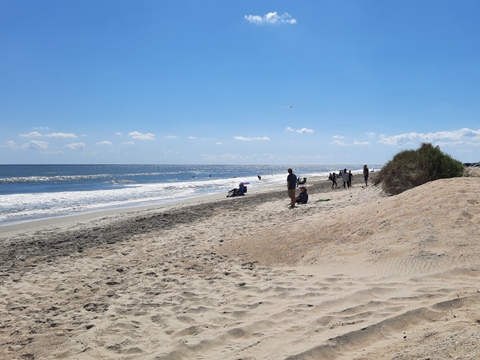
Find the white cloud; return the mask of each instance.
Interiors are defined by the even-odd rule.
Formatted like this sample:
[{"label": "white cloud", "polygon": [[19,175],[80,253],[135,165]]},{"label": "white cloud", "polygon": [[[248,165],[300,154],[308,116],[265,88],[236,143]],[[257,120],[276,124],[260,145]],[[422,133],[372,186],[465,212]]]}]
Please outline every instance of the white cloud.
[{"label": "white cloud", "polygon": [[363,146],[367,145],[367,146],[371,144],[367,141],[357,141],[356,139],[353,143],[353,145],[358,145]]},{"label": "white cloud", "polygon": [[419,133],[415,132],[402,134],[391,136],[381,135],[380,138],[379,143],[386,145],[400,146],[417,144],[421,142],[432,143],[439,145],[449,146],[466,145],[480,145],[480,130],[474,130],[466,128],[462,128],[454,131],[446,131],[423,133]]},{"label": "white cloud", "polygon": [[9,147],[13,149],[18,149],[18,146],[16,142],[10,140],[10,141],[5,142],[5,146]]},{"label": "white cloud", "polygon": [[140,140],[154,140],[155,136],[154,134],[150,133],[148,133],[144,134],[137,131],[132,132],[128,133],[132,138]]},{"label": "white cloud", "polygon": [[65,145],[65,148],[71,150],[81,150],[85,149],[85,143],[70,143]]},{"label": "white cloud", "polygon": [[172,135],[168,135],[166,136],[165,137],[165,138],[170,139],[178,139],[178,136]]},{"label": "white cloud", "polygon": [[49,144],[50,143],[43,141],[39,141],[33,140],[23,145],[23,148],[27,149],[36,150],[45,150],[48,148]]},{"label": "white cloud", "polygon": [[115,134],[116,136],[120,136],[123,134],[120,132],[116,132]]},{"label": "white cloud", "polygon": [[241,141],[270,141],[270,138],[268,137],[249,137],[237,136],[232,137],[236,140]]},{"label": "white cloud", "polygon": [[245,15],[244,17],[249,23],[258,24],[283,24],[281,23],[288,24],[296,24],[297,20],[291,17],[291,15],[286,12],[280,16],[277,12],[270,12],[263,16],[257,15]]},{"label": "white cloud", "polygon": [[43,135],[46,137],[61,138],[77,138],[77,135],[76,135],[72,133],[49,133],[51,134],[47,134]]},{"label": "white cloud", "polygon": [[21,137],[38,137],[42,136],[42,134],[36,131],[32,131],[34,132],[31,132],[27,134],[20,134]]},{"label": "white cloud", "polygon": [[334,139],[332,142],[333,144],[341,146],[346,146],[347,144],[341,140],[339,139]]},{"label": "white cloud", "polygon": [[25,134],[20,134],[21,137],[43,137],[62,138],[75,138],[78,136],[72,133],[65,133],[59,132],[46,134],[42,134],[37,131],[35,131]]},{"label": "white cloud", "polygon": [[101,145],[111,145],[113,144],[109,141],[99,141],[101,142],[97,142],[96,144]]},{"label": "white cloud", "polygon": [[314,133],[314,130],[308,128],[304,128],[298,129],[296,130],[290,127],[287,127],[285,130],[285,132],[294,132],[302,134],[303,133]]},{"label": "white cloud", "polygon": [[339,146],[365,146],[372,145],[367,141],[362,141],[354,140],[353,143],[348,143],[344,141],[344,136],[339,135],[336,135],[332,136],[332,143]]}]

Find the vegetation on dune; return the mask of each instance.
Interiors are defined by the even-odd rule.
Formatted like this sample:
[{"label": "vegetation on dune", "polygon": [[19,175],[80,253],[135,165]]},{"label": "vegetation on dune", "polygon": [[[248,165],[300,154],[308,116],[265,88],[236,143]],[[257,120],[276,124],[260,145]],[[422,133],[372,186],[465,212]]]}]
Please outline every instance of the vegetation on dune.
[{"label": "vegetation on dune", "polygon": [[375,178],[375,185],[382,184],[382,188],[387,194],[394,195],[423,184],[433,180],[463,176],[465,171],[464,165],[459,161],[454,159],[449,155],[442,152],[438,146],[434,147],[431,143],[422,143],[420,147],[416,150],[408,150],[402,151],[394,156],[381,170]]}]

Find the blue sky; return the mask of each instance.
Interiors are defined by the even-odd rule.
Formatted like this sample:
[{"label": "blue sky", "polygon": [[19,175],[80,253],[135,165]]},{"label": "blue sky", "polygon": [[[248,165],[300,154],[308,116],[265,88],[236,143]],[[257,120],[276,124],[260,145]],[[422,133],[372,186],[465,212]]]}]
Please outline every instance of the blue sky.
[{"label": "blue sky", "polygon": [[480,162],[480,0],[412,0],[396,1],[374,0],[232,0],[58,1],[0,0],[0,163],[153,163],[176,164],[272,164],[385,163],[401,150],[417,148],[421,142],[430,142],[462,162]]}]

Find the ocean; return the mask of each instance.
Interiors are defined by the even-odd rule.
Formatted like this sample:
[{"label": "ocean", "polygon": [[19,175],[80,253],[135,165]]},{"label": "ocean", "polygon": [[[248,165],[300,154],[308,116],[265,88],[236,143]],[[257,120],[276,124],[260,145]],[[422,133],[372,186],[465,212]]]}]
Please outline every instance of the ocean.
[{"label": "ocean", "polygon": [[[288,166],[284,165],[111,165],[0,165],[0,226],[50,218],[114,209],[171,203],[203,195],[222,193],[238,186],[239,182],[248,182],[249,191],[270,185],[285,183]],[[361,170],[363,165],[331,165],[301,165],[293,167],[295,174],[300,177],[325,176],[330,172],[345,168],[355,171]]]}]

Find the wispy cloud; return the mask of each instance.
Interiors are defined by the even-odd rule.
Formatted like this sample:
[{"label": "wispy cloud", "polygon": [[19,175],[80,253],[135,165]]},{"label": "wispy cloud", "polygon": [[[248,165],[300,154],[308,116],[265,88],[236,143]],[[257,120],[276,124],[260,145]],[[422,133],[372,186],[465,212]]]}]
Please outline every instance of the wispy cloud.
[{"label": "wispy cloud", "polygon": [[249,23],[258,24],[296,24],[297,20],[291,17],[291,15],[286,12],[280,16],[277,12],[270,12],[263,16],[259,15],[245,15],[244,17]]},{"label": "wispy cloud", "polygon": [[142,140],[153,140],[155,139],[155,135],[151,133],[146,133],[146,134],[138,132],[139,131],[135,131],[128,133],[133,139]]},{"label": "wispy cloud", "polygon": [[360,145],[358,146],[367,146],[371,145],[370,142],[366,141],[361,141],[355,140],[352,145],[356,146]]},{"label": "wispy cloud", "polygon": [[39,141],[33,140],[23,145],[23,148],[33,150],[45,150],[48,148],[49,144],[50,143],[43,141]]},{"label": "wispy cloud", "polygon": [[113,144],[109,141],[101,141],[96,143],[98,145],[111,145]]},{"label": "wispy cloud", "polygon": [[81,143],[74,143],[66,144],[65,147],[66,149],[71,150],[81,150],[85,149],[86,146],[85,143],[79,142]]},{"label": "wispy cloud", "polygon": [[339,146],[367,146],[371,145],[370,142],[366,141],[362,141],[354,140],[353,143],[349,143],[344,141],[344,136],[339,135],[335,135],[333,136],[332,137],[332,143]]},{"label": "wispy cloud", "polygon": [[41,137],[60,138],[77,138],[77,135],[76,135],[72,133],[67,133],[57,132],[53,133],[43,134],[37,131],[35,131],[25,134],[20,134],[21,137]]},{"label": "wispy cloud", "polygon": [[270,141],[270,138],[268,137],[249,137],[237,136],[232,137],[236,140],[241,141]]},{"label": "wispy cloud", "polygon": [[480,145],[480,129],[474,130],[466,128],[462,128],[454,131],[446,131],[423,133],[419,133],[415,132],[402,134],[391,136],[381,135],[380,138],[379,143],[386,145],[400,146],[411,145],[421,142],[433,143],[439,145],[457,146],[458,145]]},{"label": "wispy cloud", "polygon": [[294,132],[302,134],[305,133],[314,133],[314,130],[308,128],[304,128],[298,129],[296,130],[290,127],[287,127],[285,130],[285,132]]}]

